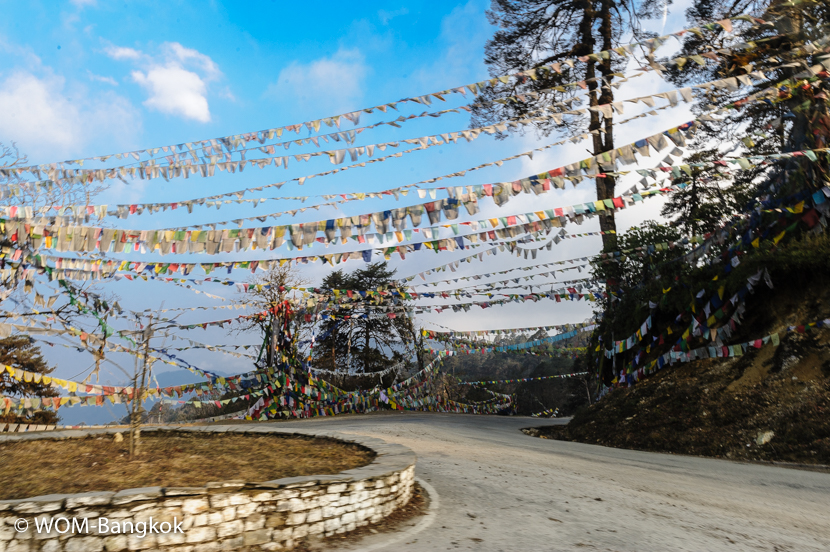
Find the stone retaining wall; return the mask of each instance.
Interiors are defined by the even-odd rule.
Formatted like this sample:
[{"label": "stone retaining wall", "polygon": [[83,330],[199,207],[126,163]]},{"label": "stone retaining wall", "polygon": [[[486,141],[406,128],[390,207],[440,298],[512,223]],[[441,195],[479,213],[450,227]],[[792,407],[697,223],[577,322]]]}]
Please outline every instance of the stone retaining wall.
[{"label": "stone retaining wall", "polygon": [[[143,434],[153,431],[264,433],[332,438],[354,443],[374,450],[378,455],[370,465],[333,475],[304,476],[257,483],[230,481],[209,483],[202,487],[155,487],[65,495],[50,495],[17,500],[0,501],[0,552],[106,552],[150,550],[185,552],[206,552],[224,550],[290,550],[298,540],[308,536],[331,536],[379,521],[409,501],[413,490],[415,455],[410,449],[376,439],[326,432],[281,430],[273,424],[252,425],[145,428]],[[116,429],[61,431],[38,434],[0,435],[0,441],[74,438],[116,433]],[[51,531],[43,530],[43,522],[53,522]],[[29,528],[19,532],[25,521]],[[147,535],[140,538],[141,526]],[[101,518],[107,519],[105,530]]]}]

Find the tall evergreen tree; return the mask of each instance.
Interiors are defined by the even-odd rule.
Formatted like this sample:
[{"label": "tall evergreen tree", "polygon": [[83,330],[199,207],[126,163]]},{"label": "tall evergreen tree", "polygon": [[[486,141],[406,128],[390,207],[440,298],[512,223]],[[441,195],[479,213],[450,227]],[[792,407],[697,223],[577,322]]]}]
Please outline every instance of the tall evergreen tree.
[{"label": "tall evergreen tree", "polygon": [[[691,110],[699,117],[697,137],[690,145],[692,153],[686,162],[721,157],[727,152],[734,156],[766,155],[824,146],[827,142],[826,132],[819,127],[828,121],[824,102],[813,103],[815,92],[809,87],[780,87],[774,101],[739,104],[742,98],[790,79],[808,66],[820,63],[818,57],[803,49],[808,42],[830,35],[830,1],[814,0],[793,3],[777,0],[697,0],[686,12],[690,27],[744,14],[774,22],[774,25],[758,25],[758,21],[733,22],[732,33],[717,29],[707,33],[688,33],[683,40],[680,56],[690,56],[714,51],[705,64],[689,63],[683,69],[671,65],[666,74],[668,79],[679,87],[733,77],[733,85],[697,90],[697,101]],[[792,161],[783,165],[760,166],[755,165],[739,171],[727,179],[698,179],[694,186],[683,194],[688,198],[695,194],[700,204],[695,209],[669,208],[663,214],[679,215],[678,223],[690,228],[716,226],[727,205],[735,211],[735,205],[722,201],[725,194],[744,204],[762,187],[767,190],[771,181],[778,182],[777,189],[786,194],[822,180],[812,166]],[[737,101],[738,107],[716,117],[700,117]],[[782,66],[795,60],[796,66]]]},{"label": "tall evergreen tree", "polygon": [[[689,60],[683,69],[670,65],[666,77],[678,87],[721,80],[718,84],[698,89],[693,111],[698,117],[698,132],[685,159],[685,174],[675,174],[675,181],[687,184],[685,191],[671,195],[662,213],[675,217],[675,227],[647,223],[620,236],[620,246],[629,253],[620,259],[621,284],[618,296],[604,303],[604,316],[588,350],[589,365],[600,373],[607,386],[628,362],[647,360],[675,345],[674,338],[663,343],[664,330],[687,330],[693,317],[701,325],[707,322],[699,308],[715,286],[739,287],[745,275],[733,270],[738,255],[742,264],[756,251],[766,254],[787,242],[779,242],[785,228],[791,240],[804,229],[818,230],[816,210],[808,217],[809,202],[804,207],[804,217],[781,208],[799,203],[828,182],[828,167],[824,155],[803,155],[762,165],[755,156],[825,147],[830,139],[830,89],[824,69],[805,73],[805,69],[820,63],[827,49],[810,43],[829,34],[830,3],[826,0],[753,2],[747,1],[697,0],[688,11],[689,27],[704,26],[711,32],[686,34],[679,56]],[[605,358],[615,341],[627,339],[649,315],[655,329],[638,346]],[[723,228],[700,248],[686,239],[692,235],[711,232]],[[723,26],[706,23],[748,14],[748,19]],[[700,164],[731,156],[735,162],[712,166]],[[691,332],[692,346],[685,340],[681,346],[693,347],[700,343]],[[746,100],[755,93],[763,93],[762,101]],[[705,63],[690,62],[706,53]],[[682,257],[695,248],[695,257]],[[604,264],[595,271],[602,275]]]},{"label": "tall evergreen tree", "polygon": [[[740,176],[736,182],[733,173],[720,166],[695,167],[694,164],[707,164],[720,158],[717,147],[694,152],[685,158],[685,163],[690,165],[688,172],[680,171],[680,175],[672,179],[672,185],[685,184],[685,188],[669,195],[660,213],[672,221],[672,225],[680,228],[682,234],[689,238],[712,232],[734,213],[741,211],[750,197],[749,189],[750,183]],[[698,144],[697,138],[690,143],[693,148]]]},{"label": "tall evergreen tree", "polygon": [[[54,367],[49,366],[41,354],[40,348],[34,345],[34,341],[28,336],[22,334],[0,339],[0,364],[32,372],[46,376],[54,371]],[[27,382],[18,380],[11,377],[8,372],[4,371],[0,374],[0,397],[30,398],[57,397],[58,393],[41,379],[39,382],[31,381]],[[12,410],[6,411],[4,405],[0,401],[0,423],[21,423],[54,424],[59,420],[56,412],[43,410],[40,404],[20,413]]]},{"label": "tall evergreen tree", "polygon": [[[473,108],[473,124],[477,126],[503,120],[521,118],[538,111],[561,106],[572,106],[584,93],[590,107],[614,102],[613,84],[624,64],[623,59],[609,55],[597,56],[591,54],[618,48],[627,37],[644,35],[638,21],[666,5],[663,0],[647,0],[639,2],[631,0],[492,0],[491,9],[487,12],[490,22],[499,28],[485,46],[485,61],[492,76],[496,76],[561,63],[560,71],[537,71],[535,80],[530,78],[519,81],[512,79],[505,84],[498,82],[482,92],[482,102]],[[592,156],[615,150],[613,114],[589,111],[586,130],[592,133]],[[545,136],[559,129],[580,134],[586,131],[585,120],[576,118],[558,123],[550,120],[535,124],[537,132]],[[597,200],[613,199],[616,183],[614,177],[595,178]],[[614,210],[605,210],[600,220],[600,229],[606,232],[616,231]],[[606,250],[616,249],[615,233],[605,233],[602,239]],[[573,82],[582,82],[585,89],[561,86]],[[517,96],[520,101],[502,101],[505,96]],[[564,61],[578,58],[580,63],[569,64]]]},{"label": "tall evergreen tree", "polygon": [[341,270],[331,272],[322,283],[322,289],[338,290],[337,296],[344,302],[334,318],[324,321],[318,331],[320,337],[314,348],[313,361],[316,367],[327,370],[346,371],[357,374],[367,374],[379,372],[410,357],[414,352],[421,361],[417,348],[418,334],[405,309],[408,302],[398,290],[394,278],[395,271],[389,269],[386,262],[371,264],[350,274],[346,274]]}]

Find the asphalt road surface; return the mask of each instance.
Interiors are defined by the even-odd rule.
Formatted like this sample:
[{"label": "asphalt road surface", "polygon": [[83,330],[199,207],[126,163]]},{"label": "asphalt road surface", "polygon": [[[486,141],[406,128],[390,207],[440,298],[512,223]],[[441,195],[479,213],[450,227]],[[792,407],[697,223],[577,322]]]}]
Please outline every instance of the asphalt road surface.
[{"label": "asphalt road surface", "polygon": [[378,415],[325,418],[286,423],[285,427],[320,428],[375,437],[410,447],[418,455],[416,474],[438,494],[437,507],[418,527],[396,533],[380,534],[343,546],[342,550],[425,551],[455,550],[520,551],[598,550],[607,551],[830,551],[830,474],[721,460],[623,450],[529,437],[518,429],[565,422],[527,418],[403,412]]}]

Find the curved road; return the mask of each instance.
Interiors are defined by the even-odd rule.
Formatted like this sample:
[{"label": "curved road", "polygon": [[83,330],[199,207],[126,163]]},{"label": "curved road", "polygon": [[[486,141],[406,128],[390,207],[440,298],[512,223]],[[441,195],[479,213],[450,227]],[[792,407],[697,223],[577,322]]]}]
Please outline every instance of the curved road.
[{"label": "curved road", "polygon": [[393,533],[379,534],[346,546],[342,550],[434,551],[438,550],[535,551],[584,550],[623,551],[712,551],[717,550],[830,551],[830,474],[709,459],[614,449],[591,445],[532,438],[518,429],[565,422],[527,418],[402,412],[376,415],[313,419],[282,424],[287,428],[324,429],[375,437],[410,447],[419,455],[415,473],[439,494],[437,515],[428,527],[401,540]]}]

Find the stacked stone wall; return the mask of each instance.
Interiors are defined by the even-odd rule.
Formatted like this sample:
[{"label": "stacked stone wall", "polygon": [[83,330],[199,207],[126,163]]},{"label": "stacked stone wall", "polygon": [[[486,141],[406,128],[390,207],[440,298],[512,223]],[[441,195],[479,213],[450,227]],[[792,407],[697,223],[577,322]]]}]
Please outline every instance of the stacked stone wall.
[{"label": "stacked stone wall", "polygon": [[[0,501],[0,552],[110,552],[152,550],[176,552],[205,552],[229,550],[290,550],[302,539],[312,536],[330,536],[347,532],[368,524],[378,522],[409,501],[413,491],[415,454],[405,447],[370,438],[341,435],[335,433],[283,431],[269,425],[150,428],[143,431],[227,432],[325,437],[351,442],[374,450],[377,455],[372,464],[334,475],[304,476],[257,483],[233,480],[209,483],[202,487],[155,487],[64,495],[51,495],[15,500]],[[120,431],[116,429],[35,433],[0,436],[0,441],[96,437]],[[51,531],[44,528],[51,520]]]}]

